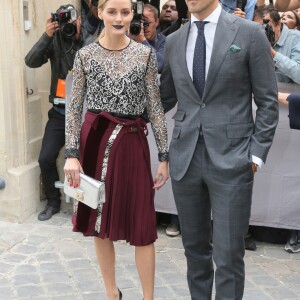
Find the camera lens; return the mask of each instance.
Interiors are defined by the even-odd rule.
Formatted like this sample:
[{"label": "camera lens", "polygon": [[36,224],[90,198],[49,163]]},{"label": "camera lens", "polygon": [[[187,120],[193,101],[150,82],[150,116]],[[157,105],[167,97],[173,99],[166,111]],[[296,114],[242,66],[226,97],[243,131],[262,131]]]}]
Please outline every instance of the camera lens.
[{"label": "camera lens", "polygon": [[67,23],[63,25],[61,29],[63,34],[67,37],[69,38],[74,36],[77,32],[77,28],[75,24],[71,23]]},{"label": "camera lens", "polygon": [[131,22],[130,27],[130,33],[133,35],[139,35],[141,31],[141,25],[140,21],[135,20]]}]

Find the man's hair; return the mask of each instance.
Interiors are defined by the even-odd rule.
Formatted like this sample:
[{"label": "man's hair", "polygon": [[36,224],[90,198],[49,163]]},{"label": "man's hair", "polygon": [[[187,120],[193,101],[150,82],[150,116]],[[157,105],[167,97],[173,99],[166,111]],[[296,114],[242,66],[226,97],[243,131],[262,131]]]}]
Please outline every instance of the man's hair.
[{"label": "man's hair", "polygon": [[275,24],[278,25],[281,19],[281,17],[278,11],[279,10],[277,10],[273,8],[270,9],[266,12],[269,13],[270,17]]},{"label": "man's hair", "polygon": [[65,4],[67,5],[62,5],[57,9],[56,13],[58,13],[62,10],[63,10],[67,9],[71,7],[71,8],[75,9],[75,7],[71,4]]},{"label": "man's hair", "polygon": [[158,20],[158,16],[159,12],[158,14],[158,9],[150,4],[145,4],[144,7],[144,9],[148,9],[149,11],[153,12],[155,19],[155,21]]}]

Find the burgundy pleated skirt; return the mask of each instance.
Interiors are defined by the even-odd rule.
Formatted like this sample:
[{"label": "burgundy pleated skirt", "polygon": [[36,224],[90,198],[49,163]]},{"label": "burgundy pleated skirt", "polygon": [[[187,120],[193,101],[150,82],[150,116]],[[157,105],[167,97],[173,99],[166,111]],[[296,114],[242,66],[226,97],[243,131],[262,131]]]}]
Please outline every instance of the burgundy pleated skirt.
[{"label": "burgundy pleated skirt", "polygon": [[[145,122],[140,118],[132,120],[117,118],[103,112],[99,114],[87,112],[81,131],[80,146],[80,161],[84,171],[87,175],[100,180],[103,166],[103,162],[109,148],[109,153],[105,183],[106,201],[103,205],[102,209],[100,230],[96,229],[96,222],[99,217],[99,211],[91,208],[79,202],[74,211],[73,219],[74,231],[81,232],[87,236],[96,236],[100,238],[108,237],[111,241],[124,240],[132,245],[139,246],[149,245],[157,239],[156,222],[153,182],[150,165],[150,158],[148,142],[146,137],[147,129]],[[116,126],[120,129],[116,135]],[[110,142],[113,135],[114,141]]]}]

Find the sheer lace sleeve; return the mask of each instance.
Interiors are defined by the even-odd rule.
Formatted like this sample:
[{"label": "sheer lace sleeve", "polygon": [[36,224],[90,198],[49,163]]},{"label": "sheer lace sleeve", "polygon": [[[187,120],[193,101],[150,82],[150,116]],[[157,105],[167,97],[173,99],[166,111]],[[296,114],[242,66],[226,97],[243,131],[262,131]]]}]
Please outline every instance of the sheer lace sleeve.
[{"label": "sheer lace sleeve", "polygon": [[148,62],[146,73],[146,77],[147,103],[147,110],[158,149],[159,153],[159,161],[168,161],[168,144],[167,129],[166,120],[160,98],[157,75],[157,63],[155,53],[151,50]]},{"label": "sheer lace sleeve", "polygon": [[79,158],[79,141],[80,135],[83,106],[85,91],[85,75],[82,62],[80,55],[80,51],[78,51],[75,58],[74,62],[73,71],[73,80],[71,97],[68,109],[66,116],[66,128],[65,132],[66,136],[66,145],[65,156],[66,158],[73,157]]}]

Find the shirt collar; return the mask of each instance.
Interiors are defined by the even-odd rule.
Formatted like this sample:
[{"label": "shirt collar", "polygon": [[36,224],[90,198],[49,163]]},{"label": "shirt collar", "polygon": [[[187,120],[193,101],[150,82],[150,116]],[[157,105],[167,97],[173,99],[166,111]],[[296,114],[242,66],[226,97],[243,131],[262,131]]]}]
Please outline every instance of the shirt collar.
[{"label": "shirt collar", "polygon": [[288,27],[284,24],[283,24],[280,36],[277,42],[276,41],[276,45],[280,46],[281,48],[285,43],[285,41],[287,37],[289,31]]},{"label": "shirt collar", "polygon": [[[218,5],[216,9],[206,18],[202,21],[207,21],[211,23],[215,23],[217,24],[222,10],[220,5]],[[192,13],[191,15],[191,23],[192,25],[195,21],[199,21]]]}]

